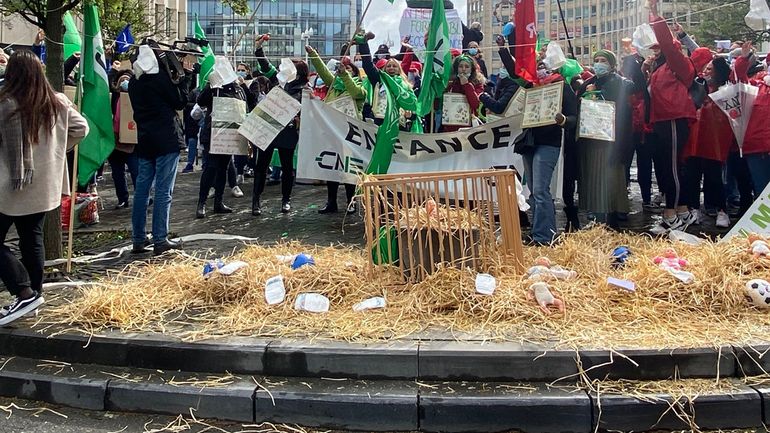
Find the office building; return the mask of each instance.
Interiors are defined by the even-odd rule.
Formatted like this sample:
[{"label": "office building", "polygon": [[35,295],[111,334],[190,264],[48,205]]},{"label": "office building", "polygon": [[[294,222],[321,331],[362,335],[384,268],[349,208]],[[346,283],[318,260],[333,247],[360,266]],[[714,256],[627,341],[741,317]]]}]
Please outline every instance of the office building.
[{"label": "office building", "polygon": [[[338,56],[342,45],[349,40],[362,12],[361,0],[281,0],[274,2],[267,0],[249,0],[250,12],[245,16],[235,14],[230,8],[224,6],[217,0],[188,0],[188,29],[191,34],[196,13],[213,49],[216,54],[232,56],[237,60],[255,63],[253,55],[254,47],[254,36],[258,34],[271,33],[271,39],[265,46],[266,54],[272,60],[284,57],[305,57],[304,46],[308,43],[317,49],[322,56]],[[309,39],[303,40],[302,34],[312,27],[313,32]],[[249,23],[250,13],[258,7],[253,23]],[[239,42],[238,38],[246,28],[245,36]]]},{"label": "office building", "polygon": [[[598,49],[607,48],[619,54],[622,49],[622,38],[631,36],[637,26],[648,21],[648,10],[644,6],[644,0],[560,0],[535,0],[537,12],[537,27],[540,39],[559,41],[566,54],[570,52],[570,41],[576,58],[583,63],[589,63],[591,54]],[[509,21],[515,6],[515,0],[468,0],[468,20],[481,22],[485,37],[485,57],[493,59],[492,66],[496,71],[501,65],[494,46],[494,36],[501,33],[503,25]],[[659,7],[661,14],[668,19],[675,17],[686,28],[697,25],[697,16],[689,13],[690,5],[688,1],[674,0],[660,0]],[[564,21],[560,18],[564,13]]]}]

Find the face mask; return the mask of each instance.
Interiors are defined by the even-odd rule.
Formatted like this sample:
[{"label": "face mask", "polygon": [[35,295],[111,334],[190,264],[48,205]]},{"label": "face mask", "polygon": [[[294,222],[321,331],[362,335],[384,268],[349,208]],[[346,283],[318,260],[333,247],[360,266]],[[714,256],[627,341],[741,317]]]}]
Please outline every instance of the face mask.
[{"label": "face mask", "polygon": [[609,65],[605,63],[595,63],[594,66],[594,70],[597,76],[600,77],[608,75],[611,71],[611,69]]},{"label": "face mask", "polygon": [[1,66],[0,67],[0,77],[4,77],[6,69],[6,67],[7,66],[3,65]]},{"label": "face mask", "polygon": [[315,87],[321,87],[325,84],[324,83],[323,79],[319,77],[320,78],[317,78],[315,83]]},{"label": "face mask", "polygon": [[125,92],[126,91],[128,91],[129,83],[129,81],[127,80],[125,81],[123,81],[120,85],[120,89]]},{"label": "face mask", "polygon": [[509,74],[507,70],[505,69],[501,69],[500,71],[499,69],[498,76],[499,80],[501,80],[509,77]]},{"label": "face mask", "polygon": [[363,66],[362,61],[356,61],[352,63],[359,69],[361,69]]},{"label": "face mask", "polygon": [[702,78],[708,83],[712,83],[713,77],[710,75],[703,75]]},{"label": "face mask", "polygon": [[545,69],[538,69],[537,72],[537,76],[539,80],[543,80],[544,79],[549,75],[547,70]]},{"label": "face mask", "polygon": [[241,78],[247,78],[247,72],[245,71],[237,71],[237,75]]},{"label": "face mask", "polygon": [[408,75],[408,80],[412,82],[414,81],[416,77],[415,73],[411,72],[409,72]]},{"label": "face mask", "polygon": [[474,56],[478,54],[478,49],[474,48],[470,48],[469,50],[468,48],[468,53],[470,56]]}]

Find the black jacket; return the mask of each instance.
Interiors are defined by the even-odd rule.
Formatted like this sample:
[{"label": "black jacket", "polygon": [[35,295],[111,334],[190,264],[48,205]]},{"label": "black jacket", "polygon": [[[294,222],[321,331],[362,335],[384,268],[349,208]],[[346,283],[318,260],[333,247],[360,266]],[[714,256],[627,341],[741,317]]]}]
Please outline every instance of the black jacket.
[{"label": "black jacket", "polygon": [[134,119],[137,125],[138,141],[136,152],[139,158],[152,159],[169,154],[179,152],[180,146],[185,148],[183,128],[176,112],[184,109],[187,101],[188,91],[188,78],[184,78],[180,84],[175,85],[165,71],[161,70],[158,74],[144,74],[138,79],[132,78],[129,83],[129,95],[134,112]]},{"label": "black jacket", "polygon": [[498,82],[495,91],[494,98],[485,93],[480,96],[480,100],[489,111],[496,114],[503,114],[508,106],[510,101],[513,97],[519,88],[519,85],[510,78],[506,77]]},{"label": "black jacket", "polygon": [[568,83],[563,82],[562,114],[566,117],[566,122],[564,126],[555,125],[551,125],[534,128],[532,130],[534,134],[534,142],[536,146],[544,146],[561,147],[562,139],[562,129],[568,130],[576,128],[578,109],[578,104],[577,97]]},{"label": "black jacket", "polygon": [[[292,121],[281,131],[270,145],[280,149],[295,149],[299,139],[299,125]],[[308,88],[307,83],[304,79],[297,79],[288,83],[283,89],[292,97],[301,103],[302,101],[302,93],[304,89]]]},{"label": "black jacket", "polygon": [[[602,97],[607,101],[613,101],[615,104],[616,129],[615,134],[616,139],[612,157],[618,162],[625,162],[627,157],[634,151],[633,143],[632,116],[632,111],[630,103],[630,97],[634,92],[635,87],[633,82],[615,73],[600,78],[594,77],[587,79],[578,92],[579,99],[585,94],[587,86],[593,84],[597,90],[601,90]],[[580,139],[581,142],[586,139]]]},{"label": "black jacket", "polygon": [[197,102],[199,106],[207,110],[203,126],[200,132],[200,143],[207,152],[210,146],[211,138],[211,117],[214,97],[230,98],[234,98],[247,101],[246,91],[243,86],[233,83],[221,87],[221,89],[213,89],[207,84],[198,97]]},{"label": "black jacket", "polygon": [[185,139],[187,140],[192,138],[197,139],[200,131],[200,121],[193,119],[191,113],[197,102],[197,98],[199,93],[196,89],[189,93],[187,103],[183,113],[183,118],[185,135]]}]

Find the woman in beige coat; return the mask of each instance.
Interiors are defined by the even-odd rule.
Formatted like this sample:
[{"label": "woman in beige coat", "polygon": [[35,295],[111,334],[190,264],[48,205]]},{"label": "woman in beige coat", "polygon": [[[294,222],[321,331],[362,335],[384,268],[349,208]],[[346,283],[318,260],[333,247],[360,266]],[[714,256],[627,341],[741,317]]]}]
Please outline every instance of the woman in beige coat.
[{"label": "woman in beige coat", "polygon": [[[66,151],[89,132],[88,124],[63,94],[55,92],[46,79],[40,61],[32,52],[21,50],[11,55],[7,65],[4,83],[0,91],[0,182],[0,278],[15,300],[11,305],[0,310],[0,327],[36,310],[44,301],[41,293],[44,263],[43,228],[45,213],[59,207],[62,193],[69,194],[66,178]],[[11,224],[15,226],[19,239],[20,261],[4,243]]]}]

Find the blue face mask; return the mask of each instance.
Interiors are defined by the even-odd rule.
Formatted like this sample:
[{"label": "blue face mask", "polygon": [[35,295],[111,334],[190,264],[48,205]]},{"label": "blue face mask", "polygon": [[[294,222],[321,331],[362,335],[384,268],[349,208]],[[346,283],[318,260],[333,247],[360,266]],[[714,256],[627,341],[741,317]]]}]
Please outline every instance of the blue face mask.
[{"label": "blue face mask", "polygon": [[247,72],[245,71],[237,71],[237,75],[242,78],[247,78]]},{"label": "blue face mask", "polygon": [[125,92],[129,91],[128,90],[129,85],[129,81],[127,80],[125,81],[123,81],[120,85],[120,89]]},{"label": "blue face mask", "polygon": [[611,72],[611,68],[609,64],[603,63],[595,63],[594,66],[594,70],[597,76],[598,77],[602,77],[607,75]]},{"label": "blue face mask", "polygon": [[474,48],[470,48],[468,49],[468,53],[470,56],[474,56],[478,54],[478,49]]},{"label": "blue face mask", "polygon": [[500,69],[498,73],[498,76],[499,80],[506,79],[504,78],[509,78],[509,74],[507,70],[505,69]]}]

